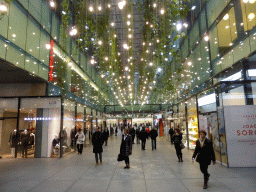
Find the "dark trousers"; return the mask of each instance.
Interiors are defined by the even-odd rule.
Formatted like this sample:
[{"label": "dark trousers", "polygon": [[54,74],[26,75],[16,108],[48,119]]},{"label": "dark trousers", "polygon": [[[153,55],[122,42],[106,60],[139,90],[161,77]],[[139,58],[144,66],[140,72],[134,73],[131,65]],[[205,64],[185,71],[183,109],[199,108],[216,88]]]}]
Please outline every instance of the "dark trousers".
[{"label": "dark trousers", "polygon": [[178,158],[178,159],[182,159],[182,154],[180,144],[175,144],[176,153]]},{"label": "dark trousers", "polygon": [[204,182],[207,183],[209,175],[208,170],[208,164],[206,163],[199,163],[201,172],[204,174]]},{"label": "dark trousers", "polygon": [[145,150],[146,140],[142,140],[142,149]]},{"label": "dark trousers", "polygon": [[132,136],[132,142],[134,145],[134,142],[135,136]]},{"label": "dark trousers", "polygon": [[173,138],[171,134],[170,136],[170,140],[173,145]]},{"label": "dark trousers", "polygon": [[22,145],[22,157],[26,157],[27,159],[27,152],[28,146],[24,145]]},{"label": "dark trousers", "polygon": [[97,164],[98,162],[98,157],[99,155],[99,159],[102,160],[102,153],[95,153],[95,159]]},{"label": "dark trousers", "polygon": [[107,146],[107,144],[108,140],[105,140],[105,146]]},{"label": "dark trousers", "polygon": [[83,144],[77,144],[77,147],[78,153],[82,154],[83,148]]},{"label": "dark trousers", "polygon": [[138,135],[137,138],[137,144],[140,144],[140,140]]},{"label": "dark trousers", "polygon": [[152,150],[155,149],[156,149],[156,139],[151,139],[152,145]]},{"label": "dark trousers", "polygon": [[129,165],[129,156],[124,156],[124,158],[126,165]]}]

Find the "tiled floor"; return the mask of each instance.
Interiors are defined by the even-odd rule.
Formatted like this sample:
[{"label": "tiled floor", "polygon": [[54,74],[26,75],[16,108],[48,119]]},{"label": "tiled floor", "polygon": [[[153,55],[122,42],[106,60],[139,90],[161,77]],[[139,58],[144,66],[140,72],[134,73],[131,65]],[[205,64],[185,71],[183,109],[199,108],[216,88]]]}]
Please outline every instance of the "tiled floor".
[{"label": "tiled floor", "polygon": [[210,166],[209,171],[211,175],[208,189],[202,190],[203,178],[197,163],[191,164],[192,151],[183,150],[184,162],[180,164],[177,160],[174,148],[166,138],[159,138],[157,141],[157,150],[152,151],[149,140],[147,142],[145,151],[141,150],[138,144],[133,144],[133,153],[130,158],[131,168],[128,170],[123,168],[125,163],[116,161],[120,146],[121,136],[119,135],[109,140],[109,144],[103,148],[103,165],[95,166],[94,154],[92,152],[92,146],[84,148],[84,153],[81,155],[74,153],[59,159],[50,158],[34,159],[24,159],[0,160],[0,192],[22,191],[45,192],[63,191],[74,192],[90,192],[127,192],[125,191],[133,192],[137,191],[140,192],[175,191],[179,192],[188,191],[227,191],[231,192],[236,191],[256,191],[256,168],[227,168],[218,164]]}]

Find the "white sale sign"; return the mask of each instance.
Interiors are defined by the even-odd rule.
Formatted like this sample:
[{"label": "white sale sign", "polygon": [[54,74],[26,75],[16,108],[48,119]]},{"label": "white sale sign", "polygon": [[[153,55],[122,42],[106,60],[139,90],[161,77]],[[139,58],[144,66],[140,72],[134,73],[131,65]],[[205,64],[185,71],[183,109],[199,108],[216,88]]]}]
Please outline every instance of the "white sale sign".
[{"label": "white sale sign", "polygon": [[228,160],[229,167],[256,167],[256,106],[252,106],[246,105],[248,106],[230,106],[224,107],[225,127],[226,133]]}]

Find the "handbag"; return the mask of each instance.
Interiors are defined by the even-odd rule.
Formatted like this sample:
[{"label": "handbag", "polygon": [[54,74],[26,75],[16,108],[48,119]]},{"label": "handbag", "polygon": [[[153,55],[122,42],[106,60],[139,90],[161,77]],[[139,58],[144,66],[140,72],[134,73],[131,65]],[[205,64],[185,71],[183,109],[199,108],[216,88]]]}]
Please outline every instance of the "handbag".
[{"label": "handbag", "polygon": [[122,154],[118,154],[117,162],[118,161],[123,161],[124,159],[124,158]]},{"label": "handbag", "polygon": [[181,149],[184,149],[185,147],[185,145],[183,143],[182,141],[180,145]]},{"label": "handbag", "polygon": [[78,140],[78,136],[75,136],[75,140],[77,141]]}]

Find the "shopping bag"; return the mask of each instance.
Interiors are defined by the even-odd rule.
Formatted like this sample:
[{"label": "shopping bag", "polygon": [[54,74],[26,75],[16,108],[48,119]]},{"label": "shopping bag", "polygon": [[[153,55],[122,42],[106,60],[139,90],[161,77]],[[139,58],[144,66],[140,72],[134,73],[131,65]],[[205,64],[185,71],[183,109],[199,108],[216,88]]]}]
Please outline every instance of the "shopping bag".
[{"label": "shopping bag", "polygon": [[185,148],[185,145],[181,142],[180,146],[182,150],[183,149]]},{"label": "shopping bag", "polygon": [[124,159],[124,158],[122,154],[118,154],[117,162],[118,161],[123,161]]}]

